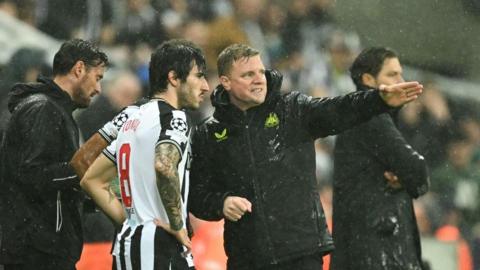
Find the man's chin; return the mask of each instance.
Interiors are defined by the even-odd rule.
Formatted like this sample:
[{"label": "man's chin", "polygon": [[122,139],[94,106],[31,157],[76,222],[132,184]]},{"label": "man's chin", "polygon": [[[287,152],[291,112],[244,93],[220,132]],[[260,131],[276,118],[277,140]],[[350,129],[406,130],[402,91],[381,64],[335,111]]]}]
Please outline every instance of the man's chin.
[{"label": "man's chin", "polygon": [[197,110],[200,106],[200,104],[198,103],[192,103],[187,106],[185,106],[186,109],[193,110]]},{"label": "man's chin", "polygon": [[261,98],[259,98],[255,100],[256,104],[259,105],[264,103],[265,101],[265,97]]},{"label": "man's chin", "polygon": [[91,102],[91,100],[83,100],[85,101],[75,102],[76,107],[81,108],[85,108],[89,107],[89,106]]}]

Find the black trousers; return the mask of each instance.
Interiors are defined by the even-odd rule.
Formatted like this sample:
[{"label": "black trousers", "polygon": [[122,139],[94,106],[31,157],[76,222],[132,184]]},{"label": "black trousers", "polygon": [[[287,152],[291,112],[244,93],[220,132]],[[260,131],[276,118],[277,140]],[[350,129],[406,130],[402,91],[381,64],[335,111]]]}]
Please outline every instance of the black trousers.
[{"label": "black trousers", "polygon": [[318,254],[313,254],[286,261],[281,263],[261,268],[257,270],[294,270],[292,269],[299,270],[322,270],[323,266],[323,262],[322,255]]},{"label": "black trousers", "polygon": [[75,266],[76,262],[65,258],[54,256],[34,249],[30,249],[27,256],[22,264],[8,264],[4,265],[4,270],[53,270],[51,269],[60,270],[76,270]]}]

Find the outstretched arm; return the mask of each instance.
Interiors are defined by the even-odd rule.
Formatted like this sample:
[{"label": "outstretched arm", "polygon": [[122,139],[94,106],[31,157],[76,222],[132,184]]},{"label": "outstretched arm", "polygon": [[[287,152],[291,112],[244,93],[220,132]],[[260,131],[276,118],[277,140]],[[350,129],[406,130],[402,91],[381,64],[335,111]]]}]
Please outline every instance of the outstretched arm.
[{"label": "outstretched arm", "polygon": [[181,158],[179,150],[173,143],[159,143],[155,149],[155,167],[157,182],[157,187],[168,217],[170,225],[169,228],[162,227],[171,233],[184,245],[190,248],[190,240],[187,231],[183,228],[182,211],[181,205],[182,206],[180,186],[180,181],[178,173],[178,164]]},{"label": "outstretched arm", "polygon": [[302,95],[297,95],[296,99],[299,110],[298,118],[305,126],[313,138],[323,137],[340,133],[347,129],[367,121],[376,115],[387,112],[393,108],[415,100],[422,91],[423,86],[417,82],[408,82],[387,86],[381,86],[379,90],[370,90],[353,92],[346,95],[328,98],[313,98]]},{"label": "outstretched arm", "polygon": [[87,142],[83,144],[80,148],[74,155],[70,161],[70,165],[74,170],[80,179],[82,179],[85,173],[90,166],[100,154],[105,147],[107,147],[108,143],[99,133],[95,133]]},{"label": "outstretched arm", "polygon": [[80,185],[85,191],[94,201],[103,212],[117,224],[121,225],[126,218],[124,210],[120,201],[116,197],[110,188],[110,182],[114,179],[117,174],[116,167],[114,163],[104,155],[100,155],[93,163],[89,169],[88,169],[80,183]]},{"label": "outstretched arm", "polygon": [[412,82],[406,82],[390,85],[389,86],[385,85],[380,85],[379,87],[380,95],[385,102],[387,104],[392,107],[398,107],[417,99],[420,94],[421,94],[424,86],[415,81]]},{"label": "outstretched arm", "polygon": [[89,167],[100,154],[104,148],[108,146],[109,143],[115,140],[120,129],[129,117],[138,110],[138,106],[133,105],[125,108],[110,121],[108,122],[93,135],[88,139],[74,155],[68,164],[74,169],[80,180],[82,178]]}]

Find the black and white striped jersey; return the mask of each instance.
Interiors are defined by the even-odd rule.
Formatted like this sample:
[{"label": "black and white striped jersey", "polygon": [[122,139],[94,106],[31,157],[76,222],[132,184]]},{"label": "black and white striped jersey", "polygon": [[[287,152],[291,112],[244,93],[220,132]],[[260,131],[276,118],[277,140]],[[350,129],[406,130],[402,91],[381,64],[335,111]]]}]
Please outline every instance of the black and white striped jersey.
[{"label": "black and white striped jersey", "polygon": [[[112,160],[117,166],[122,202],[127,214],[127,218],[114,244],[113,254],[117,261],[117,266],[125,265],[127,269],[131,269],[128,262],[134,252],[139,252],[132,249],[132,244],[139,240],[137,247],[141,249],[141,269],[153,269],[154,259],[159,253],[155,251],[156,241],[169,242],[171,235],[166,235],[164,239],[158,238],[158,234],[163,231],[152,222],[156,218],[166,224],[170,223],[157,187],[154,164],[155,160],[155,147],[162,143],[170,143],[176,146],[182,156],[178,166],[178,173],[180,181],[182,200],[182,217],[185,228],[187,221],[187,203],[189,188],[189,165],[191,157],[190,140],[191,124],[185,112],[174,108],[162,100],[153,100],[139,107],[138,111],[132,114],[119,131],[118,137],[104,150],[104,154]],[[174,240],[172,246],[165,245],[164,247],[179,253],[187,249]],[[188,265],[193,266],[192,258],[187,256]]]}]

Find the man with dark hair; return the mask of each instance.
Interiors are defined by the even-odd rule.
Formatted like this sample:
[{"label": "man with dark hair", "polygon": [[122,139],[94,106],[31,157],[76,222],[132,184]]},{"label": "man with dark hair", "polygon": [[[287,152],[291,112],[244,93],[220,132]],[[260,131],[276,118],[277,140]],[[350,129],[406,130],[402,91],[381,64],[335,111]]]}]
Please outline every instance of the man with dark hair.
[{"label": "man with dark hair", "polygon": [[[396,127],[394,121],[395,109],[373,117],[369,121],[344,132],[337,137],[334,153],[333,233],[336,247],[332,255],[331,269],[336,270],[368,269],[375,270],[401,270],[423,270],[419,237],[411,199],[426,193],[429,186],[426,162],[405,140]],[[364,49],[351,66],[351,76],[357,88],[357,93],[364,93],[372,88],[377,88],[381,85],[392,85],[404,82],[401,65],[397,56],[392,50],[380,47]]]},{"label": "man with dark hair", "polygon": [[322,269],[322,256],[333,250],[333,242],[328,232],[325,219],[316,188],[314,142],[317,138],[339,133],[374,116],[416,99],[423,87],[416,82],[402,83],[333,98],[314,98],[295,92],[280,94],[282,75],[274,70],[266,70],[257,50],[243,44],[235,44],[228,47],[219,55],[217,63],[221,83],[212,95],[212,102],[215,109],[213,116],[205,121],[194,135],[192,141],[192,172],[189,210],[197,217],[208,220],[218,220],[225,218],[224,244],[228,258],[228,269]]},{"label": "man with dark hair", "polygon": [[[190,142],[191,122],[184,109],[197,109],[209,88],[205,75],[206,65],[202,51],[193,43],[181,40],[172,40],[161,44],[152,54],[150,65],[150,101],[139,107],[137,112],[132,114],[119,132],[116,140],[99,156],[88,170],[81,182],[81,186],[93,199],[105,214],[122,227],[117,235],[113,250],[115,269],[193,269],[193,261],[189,253],[191,244],[187,231],[187,202],[189,190],[189,167],[191,155]],[[112,179],[118,172],[122,198],[121,202],[109,191],[108,187]]]},{"label": "man with dark hair", "polygon": [[9,109],[12,115],[6,130],[0,153],[1,174],[0,191],[1,206],[0,221],[0,263],[5,264],[5,269],[73,269],[80,256],[83,242],[79,206],[83,197],[79,190],[79,179],[74,169],[69,162],[78,147],[79,141],[78,131],[72,113],[76,108],[89,106],[92,97],[101,91],[100,81],[108,64],[107,56],[90,42],[77,39],[65,42],[55,56],[53,68],[54,75],[52,79],[40,77],[37,83],[17,84],[10,91]]}]

